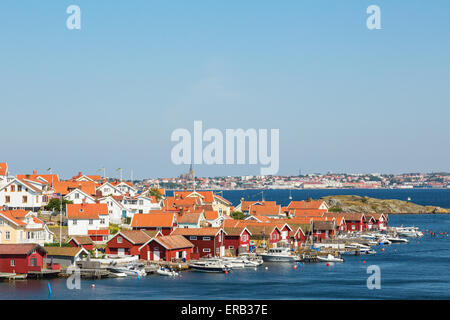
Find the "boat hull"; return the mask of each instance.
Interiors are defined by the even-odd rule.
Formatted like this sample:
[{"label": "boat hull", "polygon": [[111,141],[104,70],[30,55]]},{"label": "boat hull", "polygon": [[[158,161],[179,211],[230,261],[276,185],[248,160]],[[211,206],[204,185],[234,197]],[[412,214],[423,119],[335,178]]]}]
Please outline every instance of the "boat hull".
[{"label": "boat hull", "polygon": [[271,255],[261,255],[262,258],[264,262],[295,262],[295,257],[293,256],[272,255]]}]

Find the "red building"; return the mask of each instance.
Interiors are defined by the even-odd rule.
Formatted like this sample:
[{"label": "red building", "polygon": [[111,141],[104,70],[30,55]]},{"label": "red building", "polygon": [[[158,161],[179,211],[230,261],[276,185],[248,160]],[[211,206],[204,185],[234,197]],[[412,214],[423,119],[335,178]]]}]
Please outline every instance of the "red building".
[{"label": "red building", "polygon": [[67,242],[70,244],[74,247],[81,247],[87,250],[91,251],[95,248],[93,248],[94,244],[92,240],[89,236],[74,236]]},{"label": "red building", "polygon": [[312,224],[312,235],[314,240],[316,241],[320,241],[326,239],[332,238],[334,235],[335,229],[335,225],[334,220],[332,221],[313,221]]},{"label": "red building", "polygon": [[192,255],[193,259],[195,259],[207,256],[223,256],[225,252],[224,241],[225,231],[221,228],[205,227],[207,228],[179,228],[174,230],[171,235],[182,235],[194,245],[194,251]]},{"label": "red building", "polygon": [[183,236],[181,235],[170,235],[168,236],[164,236],[154,237],[149,240],[145,243],[139,248],[140,255],[140,259],[145,260],[157,261],[161,260],[169,262],[173,261],[182,260],[187,261],[191,260],[191,255],[193,251],[194,245]]},{"label": "red building", "polygon": [[290,234],[290,243],[295,247],[297,247],[302,243],[306,242],[309,233],[311,229],[311,225],[310,224],[306,224],[304,225],[291,225],[292,231]]},{"label": "red building", "polygon": [[109,234],[109,229],[102,229],[98,230],[88,230],[88,235],[93,242],[105,242],[108,240]]},{"label": "red building", "polygon": [[143,245],[153,237],[160,235],[159,231],[130,230],[123,230],[118,233],[107,242],[107,246],[105,250],[105,254],[113,255],[126,256],[131,256],[140,255],[139,248]]},{"label": "red building", "polygon": [[384,213],[373,213],[371,215],[374,221],[373,222],[373,229],[384,230],[388,229],[387,228],[388,216],[383,214]]},{"label": "red building", "polygon": [[44,258],[46,257],[47,251],[41,246],[37,244],[0,244],[0,272],[11,273],[26,274],[30,271],[41,271],[44,266]]},{"label": "red building", "polygon": [[331,213],[329,212],[324,215],[324,217],[336,217],[337,221],[338,217],[342,217],[345,219],[346,229],[348,231],[364,231],[367,226],[365,228],[365,215],[362,213]]},{"label": "red building", "polygon": [[245,227],[230,227],[228,228],[224,228],[225,233],[224,240],[224,244],[225,248],[231,251],[235,256],[242,252],[250,252],[250,240],[251,232]]},{"label": "red building", "polygon": [[165,212],[167,213],[158,213],[138,214],[134,214],[131,223],[131,227],[135,230],[150,230],[161,231],[163,235],[170,235],[173,230],[177,227],[177,221],[175,213],[171,213]]}]

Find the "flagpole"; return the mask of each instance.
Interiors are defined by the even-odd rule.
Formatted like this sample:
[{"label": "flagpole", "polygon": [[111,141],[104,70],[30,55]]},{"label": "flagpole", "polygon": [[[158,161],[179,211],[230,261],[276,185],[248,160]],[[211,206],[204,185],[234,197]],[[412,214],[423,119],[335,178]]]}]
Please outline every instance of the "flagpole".
[{"label": "flagpole", "polygon": [[60,248],[62,245],[62,195],[61,193],[60,209]]}]

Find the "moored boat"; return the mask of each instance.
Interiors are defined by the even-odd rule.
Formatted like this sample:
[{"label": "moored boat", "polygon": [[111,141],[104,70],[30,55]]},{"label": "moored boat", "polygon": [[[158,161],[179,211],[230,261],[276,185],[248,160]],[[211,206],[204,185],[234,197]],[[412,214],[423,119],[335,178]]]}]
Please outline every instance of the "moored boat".
[{"label": "moored boat", "polygon": [[344,262],[344,259],[337,257],[336,257],[331,254],[326,255],[328,256],[317,256],[317,259],[322,262]]},{"label": "moored boat", "polygon": [[264,262],[293,262],[299,260],[299,259],[296,255],[292,254],[291,250],[288,248],[272,248],[267,252],[259,254],[262,258]]},{"label": "moored boat", "polygon": [[197,261],[192,261],[188,263],[188,265],[193,271],[206,272],[216,272],[214,273],[226,272],[230,270],[230,266],[227,266],[219,260],[199,260]]}]

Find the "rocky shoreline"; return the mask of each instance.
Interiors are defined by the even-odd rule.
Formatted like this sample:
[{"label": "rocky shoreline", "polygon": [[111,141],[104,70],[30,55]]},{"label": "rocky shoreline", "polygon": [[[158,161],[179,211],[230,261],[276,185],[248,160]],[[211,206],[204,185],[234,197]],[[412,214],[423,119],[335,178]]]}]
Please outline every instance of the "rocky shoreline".
[{"label": "rocky shoreline", "polygon": [[351,195],[336,195],[332,196],[328,196],[320,198],[325,201],[329,207],[329,211],[334,212],[350,212],[373,213],[402,214],[450,214],[450,209],[433,206],[423,206],[408,201],[404,201],[393,199],[381,199]]}]

